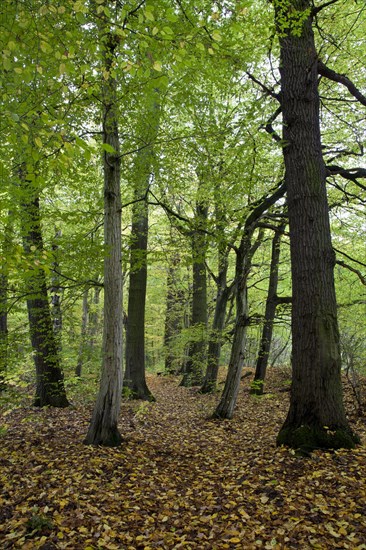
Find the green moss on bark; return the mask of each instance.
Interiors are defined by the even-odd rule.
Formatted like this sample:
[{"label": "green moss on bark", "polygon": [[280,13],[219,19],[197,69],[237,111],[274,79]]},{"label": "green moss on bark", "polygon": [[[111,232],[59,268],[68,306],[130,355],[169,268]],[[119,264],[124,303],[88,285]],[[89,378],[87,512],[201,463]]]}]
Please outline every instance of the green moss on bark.
[{"label": "green moss on bark", "polygon": [[280,431],[277,438],[277,446],[284,445],[306,452],[310,452],[317,449],[333,449],[346,448],[351,449],[355,447],[360,441],[359,437],[350,430],[345,428],[316,427],[307,425],[303,425],[299,427],[283,427]]}]

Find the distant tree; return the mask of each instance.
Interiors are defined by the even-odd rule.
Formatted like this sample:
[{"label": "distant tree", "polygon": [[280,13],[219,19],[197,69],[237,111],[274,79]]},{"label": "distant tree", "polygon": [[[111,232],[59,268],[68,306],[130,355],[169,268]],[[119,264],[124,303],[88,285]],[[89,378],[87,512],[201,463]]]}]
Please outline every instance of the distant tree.
[{"label": "distant tree", "polygon": [[272,245],[268,291],[265,310],[263,327],[256,364],[254,379],[251,388],[251,393],[258,395],[263,394],[264,383],[271,346],[272,336],[276,310],[280,300],[277,294],[280,251],[280,244],[287,222],[284,222],[277,227],[273,227],[275,232],[272,241]]},{"label": "distant tree", "polygon": [[41,223],[40,203],[37,184],[33,180],[29,180],[25,163],[20,170],[19,182],[22,192],[21,213],[23,245],[25,254],[34,265],[26,277],[27,299],[27,306],[31,341],[34,354],[34,359],[36,370],[36,388],[35,405],[41,407],[49,405],[56,407],[65,407],[69,405],[66,395],[61,367],[59,350],[53,326],[47,289],[47,283],[45,271],[38,259],[34,259],[34,254],[41,256],[44,250]]}]

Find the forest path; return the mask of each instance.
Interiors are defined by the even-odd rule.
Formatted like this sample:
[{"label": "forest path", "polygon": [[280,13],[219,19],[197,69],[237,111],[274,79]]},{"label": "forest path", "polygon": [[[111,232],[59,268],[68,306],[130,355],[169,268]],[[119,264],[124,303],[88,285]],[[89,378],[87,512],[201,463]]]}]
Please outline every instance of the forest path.
[{"label": "forest path", "polygon": [[[197,390],[177,387],[178,378],[148,375],[148,384],[157,399],[155,403],[124,401],[121,413],[121,431],[124,437],[123,445],[117,449],[87,447],[82,444],[90,418],[90,407],[39,410],[28,407],[2,410],[1,464],[0,525],[1,548],[90,550],[100,548],[109,550],[162,549],[294,549],[366,549],[366,448],[360,447],[354,451],[316,452],[309,458],[296,457],[292,450],[275,447],[275,438],[288,408],[288,392],[279,391],[286,386],[286,376],[280,370],[269,373],[266,395],[260,398],[249,397],[249,378],[243,380],[235,418],[229,421],[209,420],[219,396],[200,395]],[[365,441],[365,421],[354,417],[350,391],[346,387],[346,401],[352,425]]]}]

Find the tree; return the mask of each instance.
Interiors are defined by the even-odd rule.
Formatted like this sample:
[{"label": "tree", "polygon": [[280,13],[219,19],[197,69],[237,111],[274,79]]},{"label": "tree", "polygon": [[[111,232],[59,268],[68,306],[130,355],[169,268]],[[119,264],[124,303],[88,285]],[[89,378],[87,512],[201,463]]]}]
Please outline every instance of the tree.
[{"label": "tree", "polygon": [[281,100],[283,119],[283,148],[289,221],[292,277],[292,362],[293,376],[290,408],[286,420],[277,437],[277,443],[303,449],[352,447],[359,440],[349,427],[342,402],[341,367],[333,270],[335,261],[331,240],[326,189],[326,171],[322,154],[319,115],[318,58],[312,25],[313,21],[312,3],[308,0],[276,0],[274,4],[276,25],[280,43]]},{"label": "tree", "polygon": [[[34,359],[36,370],[36,394],[34,404],[40,408],[48,405],[56,407],[65,407],[69,405],[66,395],[60,363],[59,349],[53,327],[48,296],[45,271],[38,259],[33,259],[33,267],[27,277],[26,283],[27,289],[27,306],[31,341],[34,354]],[[23,247],[26,255],[30,260],[35,252],[41,257],[44,250],[41,225],[40,203],[36,181],[27,180],[27,167],[23,164],[19,177],[19,183],[23,191],[23,196],[21,208],[22,218]]]},{"label": "tree", "polygon": [[122,381],[122,341],[123,319],[122,296],[121,231],[121,200],[120,181],[121,159],[120,155],[117,83],[116,78],[111,74],[116,54],[116,49],[119,41],[116,36],[108,32],[110,21],[102,15],[99,29],[102,52],[102,66],[101,70],[106,72],[101,91],[102,107],[102,125],[104,150],[103,157],[104,189],[104,232],[105,246],[104,269],[104,314],[102,364],[102,370],[99,390],[92,417],[84,443],[88,444],[108,446],[117,446],[121,444],[122,438],[118,429],[118,421],[121,401]]},{"label": "tree", "polygon": [[136,155],[132,173],[134,189],[134,203],[132,209],[132,224],[130,242],[130,264],[128,304],[126,338],[126,366],[124,378],[124,388],[128,388],[130,396],[134,399],[155,400],[147,385],[145,375],[145,318],[147,275],[148,216],[148,192],[153,174],[154,145],[159,129],[160,109],[160,93],[158,80],[154,79],[154,88],[146,91],[143,99],[144,107],[139,115],[139,123],[137,131],[139,135],[139,149]]},{"label": "tree", "polygon": [[236,250],[235,290],[236,310],[236,316],[233,340],[229,365],[224,388],[220,401],[215,410],[213,416],[219,418],[232,418],[239,391],[241,374],[244,361],[247,328],[249,324],[248,307],[248,291],[247,284],[252,264],[252,259],[255,252],[261,243],[263,236],[263,231],[259,231],[256,239],[253,244],[253,236],[262,215],[284,195],[286,188],[283,182],[278,187],[270,196],[261,198],[254,204],[245,222],[240,243]]},{"label": "tree", "polygon": [[256,365],[255,374],[251,389],[252,394],[260,395],[263,394],[264,381],[270,352],[274,321],[277,306],[280,300],[277,295],[280,252],[280,244],[287,222],[284,222],[277,227],[273,227],[275,232],[272,241],[272,247],[268,291],[266,303],[262,333]]},{"label": "tree", "polygon": [[[196,205],[195,217],[192,223],[192,228],[190,234],[191,238],[192,256],[192,292],[191,317],[190,328],[192,332],[192,339],[190,343],[187,361],[185,365],[181,386],[188,387],[202,383],[202,376],[207,357],[207,276],[205,263],[207,244],[207,240],[205,232],[208,214],[208,206],[205,200],[198,198]],[[200,192],[200,184],[197,191]]]}]

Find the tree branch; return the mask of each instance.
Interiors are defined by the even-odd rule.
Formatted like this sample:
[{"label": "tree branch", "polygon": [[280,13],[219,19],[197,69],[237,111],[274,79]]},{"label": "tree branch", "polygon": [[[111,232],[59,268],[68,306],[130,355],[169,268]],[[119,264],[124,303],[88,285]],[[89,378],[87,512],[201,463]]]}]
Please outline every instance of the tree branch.
[{"label": "tree branch", "polygon": [[320,75],[345,86],[349,91],[362,105],[366,106],[366,98],[358,89],[348,77],[339,73],[338,73],[326,66],[323,62],[319,60],[318,63],[318,72]]},{"label": "tree branch", "polygon": [[334,247],[333,246],[333,250],[337,253],[342,255],[352,261],[364,267],[366,267],[366,264],[363,263],[358,260],[357,260],[353,258],[347,254],[341,251]]},{"label": "tree branch", "polygon": [[313,16],[317,14],[322,10],[330,5],[337,3],[340,0],[330,0],[321,5],[313,8],[312,13]]},{"label": "tree branch", "polygon": [[247,76],[255,83],[260,86],[263,91],[268,95],[280,102],[280,94],[275,92],[271,89],[269,88],[260,81],[250,73],[246,71]]},{"label": "tree branch", "polygon": [[362,284],[366,286],[366,279],[360,271],[354,268],[341,260],[336,260],[336,264],[337,264],[349,270],[357,275],[360,280]]}]

